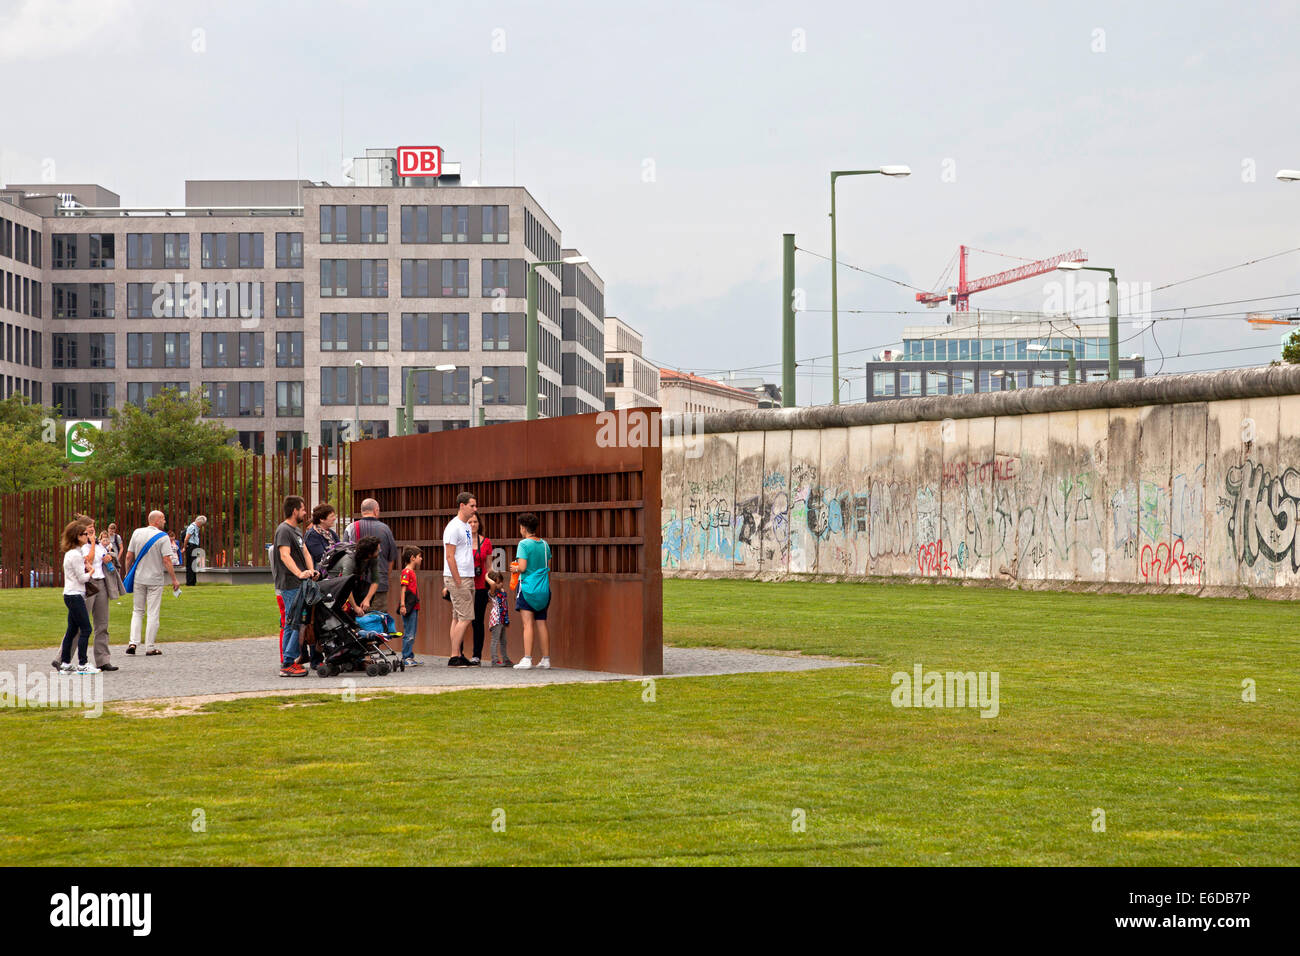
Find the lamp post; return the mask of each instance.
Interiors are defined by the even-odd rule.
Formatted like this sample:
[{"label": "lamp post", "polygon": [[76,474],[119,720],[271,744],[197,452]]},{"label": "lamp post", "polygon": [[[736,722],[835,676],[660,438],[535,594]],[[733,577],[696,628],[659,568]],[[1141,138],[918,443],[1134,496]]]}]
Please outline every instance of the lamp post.
[{"label": "lamp post", "polygon": [[1109,275],[1108,292],[1109,336],[1109,359],[1108,380],[1115,381],[1119,378],[1118,365],[1118,287],[1115,269],[1088,265],[1078,262],[1061,262],[1056,269],[1063,271],[1095,271],[1104,272]]},{"label": "lamp post", "polygon": [[831,199],[831,239],[832,285],[831,295],[832,307],[832,404],[839,405],[839,399],[838,311],[837,298],[837,247],[835,186],[837,178],[845,176],[880,174],[892,177],[904,177],[910,175],[910,168],[905,165],[888,165],[875,169],[830,171]]},{"label": "lamp post", "polygon": [[1066,354],[1068,358],[1068,383],[1071,385],[1076,384],[1076,357],[1073,350],[1050,347],[1035,343],[1032,343],[1026,346],[1028,351],[1037,352],[1050,352]]},{"label": "lamp post", "polygon": [[[475,421],[475,407],[473,402],[474,394],[474,386],[479,385],[494,383],[494,378],[487,376],[481,376],[473,379],[472,378],[470,390],[471,411],[470,418],[470,427],[483,424],[483,420]],[[485,418],[484,409],[481,402],[478,409],[480,419]]]},{"label": "lamp post", "polygon": [[539,330],[537,314],[538,301],[537,269],[543,266],[562,265],[580,265],[590,261],[584,256],[572,256],[557,260],[541,261],[529,264],[526,280],[527,306],[526,327],[527,366],[526,380],[526,420],[536,420],[538,416],[538,358]]},{"label": "lamp post", "polygon": [[441,364],[436,366],[427,367],[410,367],[405,370],[403,378],[403,390],[402,394],[404,410],[399,408],[399,434],[406,435],[413,433],[413,420],[414,408],[412,384],[412,378],[414,373],[422,371],[454,371],[457,367],[453,364]]}]

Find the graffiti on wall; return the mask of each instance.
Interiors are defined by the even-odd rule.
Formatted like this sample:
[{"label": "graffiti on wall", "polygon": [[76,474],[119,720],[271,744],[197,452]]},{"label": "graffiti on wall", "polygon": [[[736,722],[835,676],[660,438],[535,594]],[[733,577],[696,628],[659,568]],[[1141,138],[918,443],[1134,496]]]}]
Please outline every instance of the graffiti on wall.
[{"label": "graffiti on wall", "polygon": [[1300,472],[1292,466],[1275,476],[1264,466],[1248,458],[1242,465],[1229,467],[1224,478],[1230,512],[1227,528],[1234,558],[1239,563],[1253,568],[1259,559],[1275,564],[1289,561],[1291,571],[1300,570],[1300,556],[1296,549],[1296,523],[1300,498]]}]

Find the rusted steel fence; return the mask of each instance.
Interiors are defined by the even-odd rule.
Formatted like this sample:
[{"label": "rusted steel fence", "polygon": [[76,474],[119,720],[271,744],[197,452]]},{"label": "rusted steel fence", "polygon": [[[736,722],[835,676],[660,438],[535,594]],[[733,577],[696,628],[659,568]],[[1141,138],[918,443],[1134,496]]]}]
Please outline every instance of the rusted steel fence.
[{"label": "rusted steel fence", "polygon": [[0,496],[0,588],[62,585],[61,529],[77,514],[93,516],[100,531],[115,521],[125,544],[134,529],[145,525],[149,511],[161,510],[167,518],[167,528],[180,538],[186,525],[199,513],[209,519],[199,535],[207,566],[217,568],[264,567],[268,564],[267,549],[282,515],[283,498],[291,494],[303,495],[309,507],[328,500],[345,516],[350,514],[350,446],[340,443],[334,449],[318,448],[267,456],[246,455],[236,460],[127,476],[113,481],[83,482]]}]

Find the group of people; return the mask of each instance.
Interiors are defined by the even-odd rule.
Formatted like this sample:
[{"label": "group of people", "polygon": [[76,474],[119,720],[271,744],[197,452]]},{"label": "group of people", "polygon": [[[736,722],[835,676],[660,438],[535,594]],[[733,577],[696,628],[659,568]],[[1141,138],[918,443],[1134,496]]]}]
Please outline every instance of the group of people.
[{"label": "group of people", "polygon": [[[143,632],[146,642],[146,657],[162,654],[156,645],[163,589],[169,576],[174,594],[181,594],[174,568],[176,553],[164,529],[166,522],[163,512],[153,511],[148,516],[147,525],[134,531],[122,554],[123,543],[115,522],[97,534],[93,517],[78,514],[65,528],[62,535],[64,584],[63,595],[67,613],[67,625],[58,656],[51,665],[60,671],[93,674],[120,669],[111,662],[109,631],[109,602],[130,590],[134,599],[127,655],[135,655]],[[94,664],[88,660],[93,617]],[[71,660],[75,648],[78,663]]]},{"label": "group of people", "polygon": [[[380,518],[379,502],[368,498],[361,503],[361,516],[349,524],[341,536],[335,529],[339,515],[331,504],[317,505],[309,514],[302,496],[288,496],[283,503],[283,522],[277,527],[273,541],[272,568],[280,622],[280,676],[304,677],[321,663],[314,646],[300,640],[298,604],[304,583],[321,577],[319,570],[328,552],[342,548],[344,552],[331,558],[329,576],[355,575],[356,583],[344,609],[352,614],[393,613],[402,620],[402,661],[408,666],[420,666],[413,652],[420,607],[418,573],[424,561],[421,550],[410,546],[400,551],[390,528]],[[444,558],[442,597],[450,601],[452,610],[450,667],[480,666],[485,636],[490,635],[491,665],[522,669],[550,667],[548,629],[550,547],[539,535],[540,519],[531,513],[520,516],[520,541],[511,570],[510,586],[524,629],[524,657],[516,664],[507,655],[505,629],[510,620],[505,573],[491,566],[493,545],[479,530],[476,496],[466,491],[457,497],[457,515],[448,522],[443,534]],[[532,656],[535,638],[540,644],[541,659],[534,665]],[[398,571],[397,597],[391,595],[392,572]]]}]

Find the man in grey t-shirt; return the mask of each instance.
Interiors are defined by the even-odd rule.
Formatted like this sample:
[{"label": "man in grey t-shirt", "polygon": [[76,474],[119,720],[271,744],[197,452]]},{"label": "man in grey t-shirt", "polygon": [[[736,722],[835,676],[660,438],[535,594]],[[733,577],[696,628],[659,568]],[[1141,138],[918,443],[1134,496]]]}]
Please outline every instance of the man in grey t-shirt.
[{"label": "man in grey t-shirt", "polygon": [[361,518],[351,523],[346,530],[344,540],[350,542],[358,542],[364,537],[372,535],[378,537],[380,541],[377,563],[379,569],[376,578],[376,592],[370,600],[370,611],[389,612],[388,596],[390,567],[397,563],[400,553],[391,530],[379,517],[379,504],[375,499],[369,498],[361,503]]},{"label": "man in grey t-shirt", "polygon": [[303,582],[317,576],[310,552],[305,545],[304,531],[307,515],[304,499],[300,496],[292,495],[285,498],[283,506],[284,519],[276,530],[273,541],[272,569],[281,627],[280,655],[281,661],[280,675],[286,677],[302,677],[309,672],[296,662],[299,655],[299,623],[296,617],[294,603]]}]

